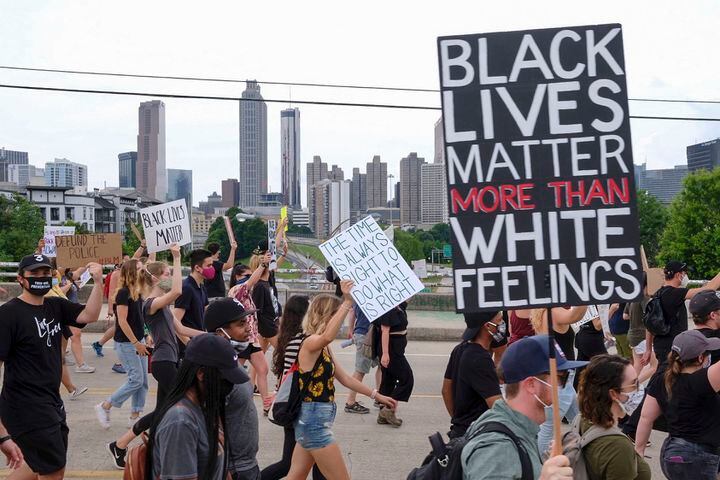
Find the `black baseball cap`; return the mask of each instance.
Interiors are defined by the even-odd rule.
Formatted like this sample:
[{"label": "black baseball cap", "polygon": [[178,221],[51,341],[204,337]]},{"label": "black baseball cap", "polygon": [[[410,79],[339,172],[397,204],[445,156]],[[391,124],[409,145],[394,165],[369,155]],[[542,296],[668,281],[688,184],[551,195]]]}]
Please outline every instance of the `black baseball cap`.
[{"label": "black baseball cap", "polygon": [[671,261],[666,264],[664,271],[666,276],[674,275],[680,272],[688,272],[687,264],[682,262],[676,261]]},{"label": "black baseball cap", "polygon": [[34,255],[29,255],[22,258],[19,264],[19,271],[32,271],[41,268],[52,268],[51,260],[47,257],[41,254],[32,254]]},{"label": "black baseball cap", "polygon": [[263,255],[267,252],[269,248],[267,239],[262,239],[258,244],[256,248],[253,252],[254,255]]},{"label": "black baseball cap", "polygon": [[250,309],[245,309],[241,302],[234,298],[221,298],[210,303],[206,310],[204,320],[207,332],[214,332],[218,329],[228,324],[246,317],[256,312],[256,310]]},{"label": "black baseball cap", "polygon": [[465,341],[469,341],[475,338],[484,324],[495,319],[500,312],[498,311],[486,311],[484,312],[464,313],[465,322],[467,327],[463,333],[462,338]]},{"label": "black baseball cap", "polygon": [[[510,384],[517,383],[527,378],[549,372],[549,340],[547,335],[537,335],[526,337],[510,345],[503,355],[500,363],[505,383]],[[557,370],[562,371],[583,367],[590,362],[584,361],[568,361],[559,346],[555,343]]]},{"label": "black baseball cap", "polygon": [[693,297],[689,305],[689,310],[692,315],[704,317],[713,311],[720,310],[720,292],[712,290],[706,290],[700,292]]},{"label": "black baseball cap", "polygon": [[208,367],[217,368],[225,379],[234,384],[240,384],[248,382],[249,378],[245,370],[238,365],[238,356],[228,340],[214,334],[206,333],[192,338],[187,345],[185,352],[185,360],[204,367]]}]

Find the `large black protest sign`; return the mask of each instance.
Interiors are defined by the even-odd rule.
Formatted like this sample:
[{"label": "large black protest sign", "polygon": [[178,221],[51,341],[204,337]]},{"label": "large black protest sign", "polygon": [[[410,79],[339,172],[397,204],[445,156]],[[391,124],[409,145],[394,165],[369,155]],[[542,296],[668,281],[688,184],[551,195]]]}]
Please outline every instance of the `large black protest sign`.
[{"label": "large black protest sign", "polygon": [[444,37],[438,39],[450,216],[453,243],[456,304],[458,312],[537,306],[576,305],[633,301],[640,295],[641,263],[621,25],[592,26]]}]

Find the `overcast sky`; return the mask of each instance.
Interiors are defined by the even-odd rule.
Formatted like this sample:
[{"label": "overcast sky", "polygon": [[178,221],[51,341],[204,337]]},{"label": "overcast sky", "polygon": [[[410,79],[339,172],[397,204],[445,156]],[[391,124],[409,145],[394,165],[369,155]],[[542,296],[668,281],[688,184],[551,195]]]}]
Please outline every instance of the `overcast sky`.
[{"label": "overcast sky", "polygon": [[[664,2],[660,1],[548,2],[437,1],[293,2],[68,1],[26,2],[0,0],[0,65],[165,75],[217,77],[276,81],[363,84],[426,88],[438,88],[436,36],[618,22],[623,26],[629,97],[716,99],[720,70],[716,49],[720,42],[720,4],[716,1]],[[136,150],[138,104],[152,98],[27,91],[0,88],[0,148],[28,151],[31,163],[40,166],[58,156],[88,165],[90,188],[118,185],[118,152]],[[432,162],[434,124],[440,112],[298,105],[301,111],[301,148],[304,196],[305,163],[318,154],[329,164],[339,164],[349,178],[353,166],[363,167],[377,153],[388,163],[388,172],[398,175],[400,159],[414,150]],[[193,169],[194,204],[219,188],[221,179],[238,177],[238,105],[234,102],[166,99],[167,168]],[[720,136],[720,122],[631,121],[635,161],[656,169],[685,163],[685,146]],[[245,85],[95,77],[0,70],[0,83],[240,97]],[[264,98],[409,104],[439,106],[439,94],[324,89],[262,85]],[[720,105],[654,104],[630,102],[630,114],[720,117]],[[280,189],[280,111],[288,104],[268,103],[268,155],[270,188]]]}]

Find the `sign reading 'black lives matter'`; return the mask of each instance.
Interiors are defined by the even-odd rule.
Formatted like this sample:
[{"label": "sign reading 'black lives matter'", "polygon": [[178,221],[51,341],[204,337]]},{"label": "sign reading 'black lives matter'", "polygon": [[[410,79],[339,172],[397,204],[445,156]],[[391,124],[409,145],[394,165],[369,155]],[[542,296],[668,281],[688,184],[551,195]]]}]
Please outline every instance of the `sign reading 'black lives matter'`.
[{"label": "sign reading 'black lives matter'", "polygon": [[450,217],[453,244],[454,278],[457,310],[463,312],[534,306],[576,305],[633,301],[640,295],[641,263],[621,26],[617,25],[592,26],[444,37],[438,39]]}]

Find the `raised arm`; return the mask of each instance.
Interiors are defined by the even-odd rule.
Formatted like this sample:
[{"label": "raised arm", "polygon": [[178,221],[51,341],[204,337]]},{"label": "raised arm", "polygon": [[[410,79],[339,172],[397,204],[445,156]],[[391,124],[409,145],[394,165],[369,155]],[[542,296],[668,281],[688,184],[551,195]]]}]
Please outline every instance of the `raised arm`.
[{"label": "raised arm", "polygon": [[174,243],[170,248],[173,258],[172,286],[171,290],[161,296],[156,298],[153,300],[149,310],[151,315],[174,303],[174,302],[182,293],[182,272],[180,247]]},{"label": "raised arm", "polygon": [[98,320],[103,303],[103,293],[102,270],[102,266],[97,263],[89,263],[86,267],[90,272],[93,282],[93,287],[84,309],[82,311],[78,316],[77,322],[85,324],[95,322]]},{"label": "raised arm", "polygon": [[146,242],[144,238],[143,241],[142,239],[140,245],[138,248],[134,253],[132,257],[134,259],[140,259],[143,255],[144,252],[146,248]]},{"label": "raised arm", "polygon": [[686,295],[686,300],[692,299],[696,294],[702,291],[707,290],[716,290],[720,289],[720,272],[717,275],[702,287],[698,288],[689,289]]},{"label": "raised arm", "polygon": [[262,277],[270,262],[271,258],[271,254],[268,252],[266,252],[263,258],[263,262],[251,275],[245,283],[248,289],[252,289]]},{"label": "raised arm", "polygon": [[233,268],[236,254],[237,246],[237,242],[233,240],[230,243],[230,251],[228,257],[226,261],[223,265],[222,270],[225,271],[229,270]]},{"label": "raised arm", "polygon": [[337,336],[341,326],[345,318],[354,305],[350,294],[353,284],[351,280],[341,281],[341,287],[344,297],[343,302],[331,318],[325,328],[322,334],[317,334],[311,335],[302,343],[311,352],[316,352],[321,350],[332,342]]},{"label": "raised arm", "polygon": [[553,323],[556,324],[569,325],[578,321],[582,319],[584,315],[587,310],[587,306],[575,306],[567,309],[559,307],[552,308],[553,319]]}]

